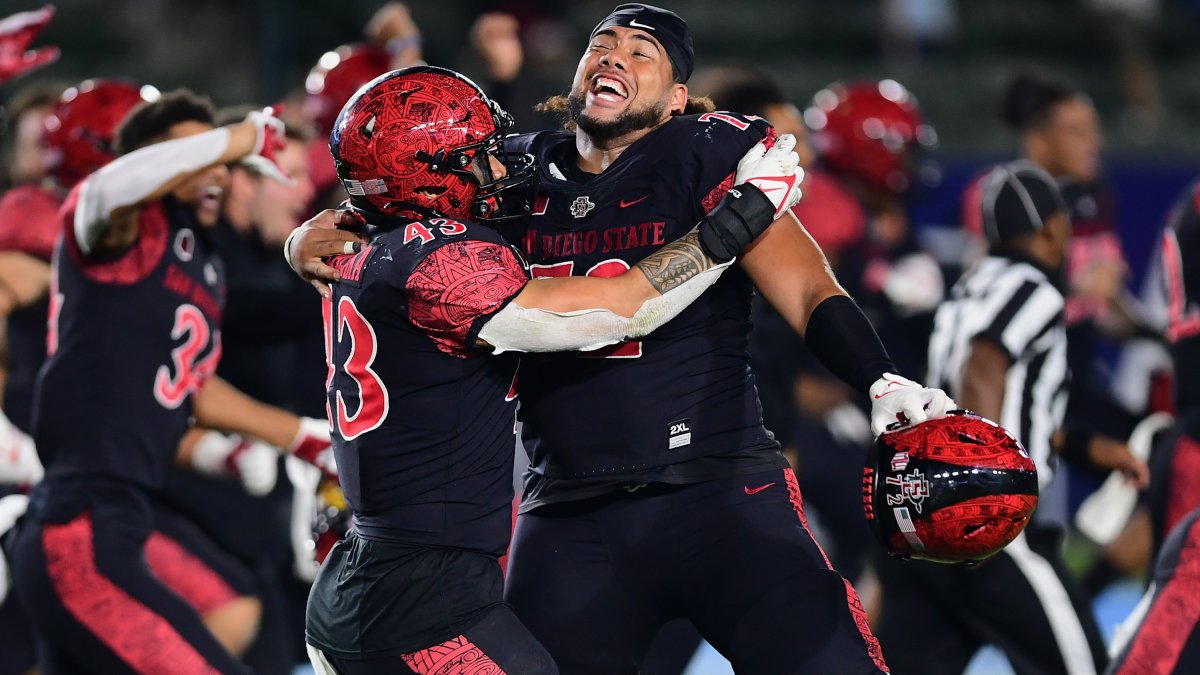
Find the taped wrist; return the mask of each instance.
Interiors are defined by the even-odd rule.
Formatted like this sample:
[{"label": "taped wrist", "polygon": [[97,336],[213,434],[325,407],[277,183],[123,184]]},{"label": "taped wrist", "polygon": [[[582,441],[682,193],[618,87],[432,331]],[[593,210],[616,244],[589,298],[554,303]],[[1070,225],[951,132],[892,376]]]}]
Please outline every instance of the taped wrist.
[{"label": "taped wrist", "polygon": [[699,238],[702,249],[714,262],[725,263],[734,259],[742,249],[760,235],[774,220],[776,209],[773,203],[754,185],[744,183],[731,188],[719,204],[704,217],[699,226]]},{"label": "taped wrist", "polygon": [[861,392],[868,393],[872,384],[886,373],[899,372],[880,340],[873,327],[862,311],[852,299],[843,295],[834,295],[820,302],[810,315],[805,333],[805,340],[808,346],[826,368],[835,375]]}]

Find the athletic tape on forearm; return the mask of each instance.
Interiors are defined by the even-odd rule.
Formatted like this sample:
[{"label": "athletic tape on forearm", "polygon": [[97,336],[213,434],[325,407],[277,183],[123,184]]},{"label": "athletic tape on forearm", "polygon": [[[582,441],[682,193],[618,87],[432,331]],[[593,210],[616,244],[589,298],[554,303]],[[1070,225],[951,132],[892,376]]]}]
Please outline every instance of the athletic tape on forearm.
[{"label": "athletic tape on forearm", "polygon": [[478,336],[494,348],[494,354],[508,351],[531,352],[590,351],[626,340],[643,337],[672,319],[713,284],[731,263],[726,263],[706,270],[673,289],[644,302],[633,317],[624,317],[606,309],[592,309],[569,312],[555,312],[538,308],[525,308],[511,302],[487,321]]},{"label": "athletic tape on forearm", "polygon": [[720,203],[708,213],[698,226],[701,247],[710,258],[719,263],[731,262],[744,247],[755,239],[773,223],[776,209],[770,200],[755,186],[747,183],[738,185],[730,189]]},{"label": "athletic tape on forearm", "polygon": [[110,215],[114,210],[139,203],[162,186],[180,174],[201,169],[217,162],[228,146],[230,131],[226,128],[218,128],[204,133],[152,145],[118,158],[87,178],[80,192],[73,222],[77,243],[84,254],[89,254],[104,231]]},{"label": "athletic tape on forearm", "polygon": [[834,295],[820,302],[810,315],[805,334],[806,344],[829,371],[861,392],[867,393],[873,383],[885,373],[898,371],[870,322],[852,299],[843,295]]}]

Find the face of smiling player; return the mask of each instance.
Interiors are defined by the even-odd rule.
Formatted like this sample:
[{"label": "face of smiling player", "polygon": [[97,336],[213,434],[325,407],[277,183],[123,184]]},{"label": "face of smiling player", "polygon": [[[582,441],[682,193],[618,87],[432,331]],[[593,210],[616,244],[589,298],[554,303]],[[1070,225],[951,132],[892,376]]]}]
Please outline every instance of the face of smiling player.
[{"label": "face of smiling player", "polygon": [[579,64],[569,97],[571,119],[579,129],[599,144],[633,135],[655,128],[675,113],[682,112],[687,102],[687,87],[675,81],[671,63],[661,45],[647,32],[613,25],[602,30],[593,37]]}]

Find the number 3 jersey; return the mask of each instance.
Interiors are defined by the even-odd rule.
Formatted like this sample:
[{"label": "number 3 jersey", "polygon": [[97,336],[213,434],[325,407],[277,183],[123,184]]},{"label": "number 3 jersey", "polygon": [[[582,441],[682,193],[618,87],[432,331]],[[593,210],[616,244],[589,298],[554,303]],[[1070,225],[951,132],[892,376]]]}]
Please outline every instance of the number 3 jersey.
[{"label": "number 3 jersey", "polygon": [[83,256],[77,243],[73,219],[84,182],[69,195],[61,210],[63,234],[54,256],[47,344],[49,357],[39,375],[35,390],[33,434],[49,478],[97,474],[123,479],[153,489],[160,488],[193,412],[191,397],[215,371],[220,355],[219,328],[225,293],[223,266],[188,209],[170,198],[144,205],[139,212],[139,235],[133,246],[117,256]]},{"label": "number 3 jersey", "polygon": [[[736,266],[672,321],[640,340],[593,352],[525,356],[522,361],[519,386],[524,440],[532,461],[522,502],[523,511],[550,502],[578,499],[654,481],[686,483],[784,465],[776,443],[764,428],[747,352],[752,284]],[[616,276],[649,254],[690,231],[732,186],[737,162],[756,142],[775,139],[774,130],[762,120],[726,112],[675,117],[633,144],[599,175],[588,175],[576,169],[575,135],[561,130],[508,138],[509,150],[533,153],[539,162],[538,195],[524,230],[505,231],[511,241],[520,241],[533,276]]]},{"label": "number 3 jersey", "polygon": [[472,346],[485,321],[519,293],[529,279],[520,255],[491,228],[436,217],[425,221],[398,224],[394,229],[371,229],[371,241],[359,254],[334,257],[332,263],[342,275],[325,307],[326,336],[330,365],[327,395],[341,485],[355,515],[355,528],[366,538],[423,546],[458,548],[498,555],[506,550],[510,534],[515,412],[513,388],[518,358],[505,354],[493,356]]}]

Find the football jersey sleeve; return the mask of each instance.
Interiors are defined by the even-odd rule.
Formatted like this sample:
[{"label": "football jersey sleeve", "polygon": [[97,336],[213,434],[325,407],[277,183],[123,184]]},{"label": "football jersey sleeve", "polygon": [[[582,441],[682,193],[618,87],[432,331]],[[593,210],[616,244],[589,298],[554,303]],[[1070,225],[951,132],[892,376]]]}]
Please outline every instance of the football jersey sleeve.
[{"label": "football jersey sleeve", "polygon": [[772,146],[777,136],[773,127],[762,118],[729,112],[711,112],[698,115],[693,123],[698,125],[691,144],[698,170],[696,194],[701,197],[701,207],[704,212],[711,211],[733,186],[738,163],[748,150],[760,141],[764,141],[767,148]]},{"label": "football jersey sleeve", "polygon": [[20,185],[9,190],[0,201],[0,251],[17,251],[49,262],[58,233],[58,218],[59,200],[52,194],[34,185]]},{"label": "football jersey sleeve", "polygon": [[62,233],[64,254],[69,255],[87,276],[96,282],[123,285],[134,284],[146,278],[166,253],[169,226],[165,209],[161,200],[144,205],[138,212],[139,223],[138,236],[132,247],[111,258],[84,255],[76,238],[75,219],[80,192],[86,184],[86,180],[74,188],[66,199],[59,213],[59,226]]},{"label": "football jersey sleeve", "polygon": [[405,283],[410,321],[430,338],[443,353],[466,358],[471,353],[474,341],[485,320],[508,304],[524,287],[528,280],[525,268],[510,247],[500,243],[477,240],[462,240],[448,243],[433,250],[418,263]]}]

